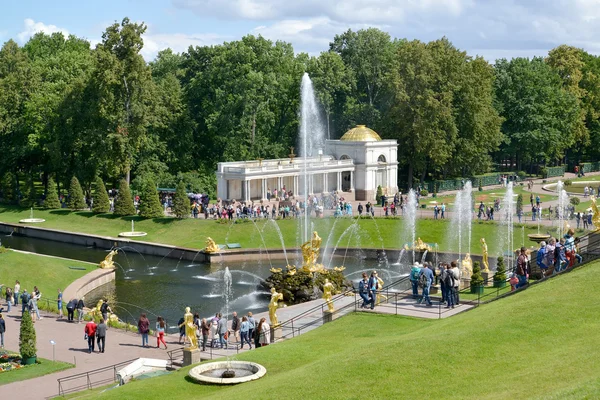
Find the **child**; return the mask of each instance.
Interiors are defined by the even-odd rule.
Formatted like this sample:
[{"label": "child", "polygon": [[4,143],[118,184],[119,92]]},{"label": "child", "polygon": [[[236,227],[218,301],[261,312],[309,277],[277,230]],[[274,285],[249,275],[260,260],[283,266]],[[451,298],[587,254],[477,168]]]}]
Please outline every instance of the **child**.
[{"label": "child", "polygon": [[511,273],[510,276],[509,282],[511,286],[511,291],[515,291],[516,289],[516,285],[517,285],[519,281],[516,275],[517,274]]}]

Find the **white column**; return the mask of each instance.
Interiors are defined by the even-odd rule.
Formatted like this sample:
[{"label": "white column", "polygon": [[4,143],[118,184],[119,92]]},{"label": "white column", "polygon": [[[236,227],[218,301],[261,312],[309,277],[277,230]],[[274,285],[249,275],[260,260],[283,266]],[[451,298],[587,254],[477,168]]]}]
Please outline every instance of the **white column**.
[{"label": "white column", "polygon": [[249,180],[245,180],[244,183],[245,191],[245,195],[244,200],[246,201],[250,201],[251,197],[250,188],[250,182]]},{"label": "white column", "polygon": [[278,193],[280,192],[283,186],[283,181],[282,177],[277,177],[277,187]]},{"label": "white column", "polygon": [[342,176],[340,171],[338,171],[337,174],[337,185],[336,189],[337,191],[341,191],[342,189]]},{"label": "white column", "polygon": [[299,192],[299,176],[295,175],[293,178],[293,190],[294,196],[298,196]]},{"label": "white column", "polygon": [[310,174],[308,177],[308,193],[312,195],[313,193],[313,174]]},{"label": "white column", "polygon": [[266,199],[266,179],[261,179],[261,199]]},{"label": "white column", "polygon": [[322,177],[323,181],[322,190],[323,193],[327,193],[328,191],[328,173],[323,173]]},{"label": "white column", "polygon": [[353,192],[354,190],[354,172],[352,171],[350,171],[350,191]]}]

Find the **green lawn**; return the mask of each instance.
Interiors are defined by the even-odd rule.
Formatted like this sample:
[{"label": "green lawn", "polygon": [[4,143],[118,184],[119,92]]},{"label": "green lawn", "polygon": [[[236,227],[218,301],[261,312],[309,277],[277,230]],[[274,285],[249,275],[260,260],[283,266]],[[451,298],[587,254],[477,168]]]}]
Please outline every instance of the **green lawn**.
[{"label": "green lawn", "polygon": [[[119,232],[131,230],[131,218],[135,219],[135,229],[149,233],[143,240],[199,249],[204,248],[206,237],[210,235],[218,244],[231,243],[240,243],[243,248],[253,248],[264,247],[262,238],[268,249],[282,248],[280,237],[273,223],[260,220],[255,223],[249,222],[240,224],[220,223],[214,220],[161,218],[152,220],[145,220],[137,217],[119,218],[104,214],[96,215],[89,212],[71,212],[67,210],[36,210],[35,215],[46,220],[40,227],[108,236],[116,236]],[[362,218],[358,223],[360,228],[359,235],[346,234],[339,242],[340,246],[380,248],[401,248],[409,236],[404,233],[404,218]],[[417,224],[417,234],[424,241],[431,243],[438,243],[440,250],[456,249],[457,232],[453,230],[450,220],[418,219]],[[476,254],[480,252],[479,239],[484,236],[488,242],[490,254],[497,254],[500,250],[497,245],[497,236],[504,233],[504,228],[491,222],[474,222],[472,229],[472,252]],[[338,240],[356,219],[342,218],[336,220],[332,218],[314,219],[314,227],[323,239],[323,246],[328,241],[329,232],[334,230],[328,244],[332,247],[338,244]],[[286,248],[296,247],[300,244],[297,235],[298,221],[293,219],[276,221],[281,232]],[[30,211],[12,207],[0,207],[0,220],[14,223],[28,215]],[[520,245],[522,241],[522,230],[517,226],[514,230],[514,243]],[[525,234],[537,232],[537,227],[532,226],[525,229]],[[536,245],[526,239],[526,245]]]},{"label": "green lawn", "polygon": [[39,364],[29,366],[19,369],[12,370],[0,373],[0,385],[2,385],[14,382],[30,379],[60,371],[74,367],[74,365],[69,363],[59,361],[55,361],[39,358]]},{"label": "green lawn", "polygon": [[[1,282],[4,286],[13,288],[16,280],[19,280],[21,284],[21,292],[25,289],[31,292],[36,284],[42,293],[42,299],[39,303],[40,308],[54,310],[56,309],[56,304],[52,302],[47,303],[43,300],[48,299],[54,300],[57,296],[57,289],[65,290],[65,287],[80,277],[97,268],[97,266],[91,264],[42,256],[33,254],[27,254],[11,251],[0,254],[0,276]],[[84,270],[74,269],[68,267],[73,267],[84,268]]]},{"label": "green lawn", "polygon": [[594,344],[600,340],[600,304],[580,294],[600,291],[600,279],[597,273],[600,264],[596,263],[532,287],[523,292],[447,319],[433,321],[362,313],[352,314],[292,340],[239,355],[236,359],[258,362],[267,368],[267,375],[258,381],[231,387],[197,385],[186,380],[187,368],[165,376],[132,383],[96,396],[101,399],[176,398],[215,396],[229,400],[277,398],[288,399],[445,398],[476,399],[523,398],[598,398],[600,394],[600,366]]}]

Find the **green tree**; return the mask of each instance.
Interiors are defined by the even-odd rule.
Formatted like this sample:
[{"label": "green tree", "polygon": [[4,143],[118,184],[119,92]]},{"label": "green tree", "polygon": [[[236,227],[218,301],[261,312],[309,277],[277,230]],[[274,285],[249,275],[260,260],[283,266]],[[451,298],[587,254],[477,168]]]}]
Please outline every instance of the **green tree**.
[{"label": "green tree", "polygon": [[20,204],[23,207],[32,207],[36,205],[39,199],[39,195],[38,194],[32,177],[28,177],[26,184],[26,191],[25,196],[22,197]]},{"label": "green tree", "polygon": [[136,210],[133,203],[133,199],[131,193],[129,185],[125,179],[121,179],[119,186],[119,189],[117,197],[115,201],[114,210],[114,214],[118,216],[127,216],[136,214]]},{"label": "green tree", "polygon": [[75,210],[81,210],[87,207],[82,189],[78,179],[75,176],[71,179],[68,194],[68,208]]},{"label": "green tree", "polygon": [[29,311],[25,311],[22,316],[20,325],[19,346],[19,350],[20,354],[23,359],[26,359],[37,356],[37,346],[36,333],[31,316]]},{"label": "green tree", "polygon": [[145,180],[141,193],[139,209],[141,217],[148,218],[159,218],[164,216],[163,210],[161,205],[155,183],[152,179],[149,178]]},{"label": "green tree", "polygon": [[522,194],[518,194],[516,204],[516,211],[518,215],[522,215],[523,211],[523,196]]},{"label": "green tree", "polygon": [[57,188],[56,184],[52,178],[49,178],[48,180],[46,197],[42,206],[47,209],[57,209],[61,208],[61,204],[58,195]]},{"label": "green tree", "polygon": [[101,178],[97,176],[95,183],[95,191],[93,199],[93,213],[108,213],[110,209],[110,202],[107,191],[103,182]]},{"label": "green tree", "polygon": [[16,202],[18,198],[18,194],[16,188],[16,180],[14,174],[10,173],[11,172],[7,172],[2,176],[1,185],[2,197],[2,201],[8,204],[12,204]]},{"label": "green tree", "polygon": [[180,181],[177,186],[175,196],[173,200],[173,213],[180,219],[185,218],[189,216],[190,210],[190,202],[187,193],[185,183],[182,181]]}]

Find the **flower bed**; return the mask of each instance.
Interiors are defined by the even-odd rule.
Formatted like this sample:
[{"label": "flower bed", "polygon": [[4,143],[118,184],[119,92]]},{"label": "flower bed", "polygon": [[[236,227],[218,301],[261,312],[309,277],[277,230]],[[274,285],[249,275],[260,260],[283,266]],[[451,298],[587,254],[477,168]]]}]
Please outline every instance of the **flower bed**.
[{"label": "flower bed", "polygon": [[17,353],[2,350],[0,353],[0,373],[16,369],[22,368],[21,361],[21,355]]}]

